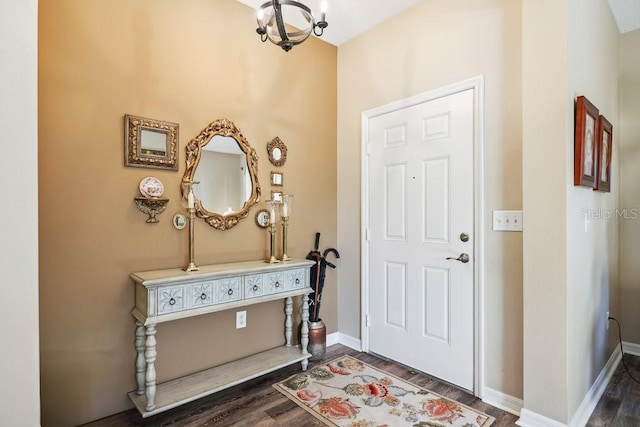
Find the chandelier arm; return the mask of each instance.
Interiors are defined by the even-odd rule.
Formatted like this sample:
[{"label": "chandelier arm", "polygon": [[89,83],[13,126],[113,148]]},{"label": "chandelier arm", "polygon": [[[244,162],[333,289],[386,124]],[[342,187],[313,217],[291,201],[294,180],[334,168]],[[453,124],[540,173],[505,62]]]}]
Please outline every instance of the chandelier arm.
[{"label": "chandelier arm", "polygon": [[277,27],[281,38],[285,42],[289,40],[282,14],[282,10],[281,5],[279,0],[273,0],[273,8],[274,8]]}]

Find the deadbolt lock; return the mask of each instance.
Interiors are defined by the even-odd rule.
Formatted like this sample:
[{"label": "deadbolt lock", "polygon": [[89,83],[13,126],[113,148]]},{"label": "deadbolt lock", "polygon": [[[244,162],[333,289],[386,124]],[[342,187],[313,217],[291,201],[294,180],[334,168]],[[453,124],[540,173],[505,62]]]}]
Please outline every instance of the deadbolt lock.
[{"label": "deadbolt lock", "polygon": [[463,232],[463,233],[460,234],[460,240],[463,242],[468,242],[469,240],[469,236],[468,234]]}]

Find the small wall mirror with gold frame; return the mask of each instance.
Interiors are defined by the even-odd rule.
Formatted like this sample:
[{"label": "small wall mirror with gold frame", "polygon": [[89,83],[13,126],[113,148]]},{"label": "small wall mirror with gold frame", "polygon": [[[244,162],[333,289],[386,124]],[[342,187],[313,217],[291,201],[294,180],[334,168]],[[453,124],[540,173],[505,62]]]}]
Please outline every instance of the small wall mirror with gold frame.
[{"label": "small wall mirror with gold frame", "polygon": [[124,118],[125,124],[125,166],[168,169],[173,170],[178,170],[178,134],[179,124],[126,114]]},{"label": "small wall mirror with gold frame", "polygon": [[279,167],[283,166],[285,164],[287,155],[287,148],[283,141],[277,136],[267,144],[267,151],[269,160],[274,166]]},{"label": "small wall mirror with gold frame", "polygon": [[282,187],[283,185],[283,173],[281,172],[272,171],[271,174],[271,185],[275,187]]},{"label": "small wall mirror with gold frame", "polygon": [[237,225],[240,220],[246,218],[252,206],[260,200],[261,190],[258,179],[258,156],[238,127],[229,119],[221,119],[211,123],[186,145],[186,168],[182,183],[182,195],[186,197],[186,182],[199,182],[196,191],[196,215],[218,230],[227,230]]}]

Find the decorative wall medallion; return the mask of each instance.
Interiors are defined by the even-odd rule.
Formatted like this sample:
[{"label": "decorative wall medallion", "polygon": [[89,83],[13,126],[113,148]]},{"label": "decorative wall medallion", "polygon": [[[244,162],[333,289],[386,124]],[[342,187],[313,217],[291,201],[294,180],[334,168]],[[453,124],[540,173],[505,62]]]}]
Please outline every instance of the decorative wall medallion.
[{"label": "decorative wall medallion", "polygon": [[264,228],[268,227],[270,218],[270,214],[268,210],[266,209],[261,209],[256,213],[255,218],[256,223],[259,227]]},{"label": "decorative wall medallion", "polygon": [[183,213],[179,212],[173,216],[173,220],[172,221],[173,225],[176,229],[180,230],[184,229],[187,223],[187,219],[185,215]]}]

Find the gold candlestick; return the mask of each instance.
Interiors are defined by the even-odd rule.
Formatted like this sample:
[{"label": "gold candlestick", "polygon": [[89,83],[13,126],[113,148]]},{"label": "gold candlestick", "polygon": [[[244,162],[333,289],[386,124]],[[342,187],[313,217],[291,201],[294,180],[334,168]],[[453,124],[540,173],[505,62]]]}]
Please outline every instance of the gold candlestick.
[{"label": "gold candlestick", "polygon": [[275,223],[271,223],[269,228],[270,240],[270,256],[268,260],[265,260],[266,263],[270,263],[271,264],[280,262],[275,256],[275,245],[276,241],[275,237],[276,229],[276,225]]},{"label": "gold candlestick", "polygon": [[282,261],[289,261],[293,259],[287,255],[287,234],[288,222],[291,215],[292,205],[292,200],[293,196],[289,194],[285,194],[280,205],[280,212],[283,222],[282,226],[283,232],[283,250]]},{"label": "gold candlestick", "polygon": [[194,191],[194,186],[200,182],[194,181],[184,182],[186,194],[187,209],[189,221],[189,263],[182,270],[189,272],[198,271],[200,270],[194,262],[194,224],[196,208],[195,210],[196,197]]},{"label": "gold candlestick", "polygon": [[195,208],[189,208],[187,209],[189,216],[189,264],[182,269],[187,272],[199,271],[201,268],[197,267],[194,261],[194,228],[195,212]]},{"label": "gold candlestick", "polygon": [[289,217],[283,217],[282,229],[283,231],[283,248],[282,261],[289,261],[293,259],[287,255],[287,230]]},{"label": "gold candlestick", "polygon": [[279,204],[272,200],[267,200],[268,207],[269,211],[269,224],[270,246],[270,256],[265,262],[271,264],[281,262],[275,258],[275,251],[276,239],[275,239],[277,219],[277,205]]}]

